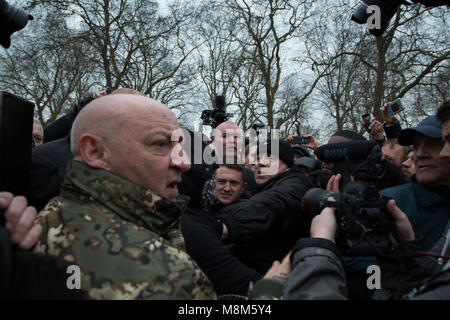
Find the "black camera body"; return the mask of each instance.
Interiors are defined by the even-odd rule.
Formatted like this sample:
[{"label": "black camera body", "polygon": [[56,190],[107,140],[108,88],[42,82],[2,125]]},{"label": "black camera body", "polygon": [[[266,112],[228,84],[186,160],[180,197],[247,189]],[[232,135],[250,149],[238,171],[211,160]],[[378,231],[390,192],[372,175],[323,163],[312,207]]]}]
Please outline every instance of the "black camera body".
[{"label": "black camera body", "polygon": [[364,121],[365,125],[365,130],[370,133],[371,130],[369,129],[371,116],[370,115],[369,113],[364,113],[366,114],[362,115],[362,120]]},{"label": "black camera body", "polygon": [[213,110],[205,110],[203,111],[201,116],[202,124],[205,125],[209,125],[213,128],[215,128],[223,122],[227,121],[229,118],[233,116],[233,114],[231,113],[226,113],[225,106],[225,97],[223,96],[216,96],[215,99],[215,105]]},{"label": "black camera body", "polygon": [[[391,232],[393,223],[392,218],[385,208],[389,198],[379,194],[374,185],[359,181],[356,182],[349,182],[344,186],[341,194],[317,188],[310,189],[305,195],[303,201],[303,207],[305,211],[312,216],[319,214],[326,207],[332,207],[336,208],[336,215],[338,230],[336,240],[338,246],[346,256],[367,256],[376,255],[380,253],[388,253],[390,250],[390,244],[387,234]],[[332,196],[336,201],[334,202],[326,200]]]},{"label": "black camera body", "polygon": [[386,111],[388,116],[391,117],[399,113],[404,110],[404,108],[402,104],[401,99],[397,99],[391,103],[387,106]]},{"label": "black camera body", "polygon": [[301,136],[297,136],[292,139],[292,142],[295,146],[296,144],[300,145],[307,145],[309,142],[309,138],[307,137]]},{"label": "black camera body", "polygon": [[[320,214],[325,207],[335,207],[338,230],[336,239],[336,243],[346,256],[369,256],[388,253],[391,248],[388,234],[394,231],[393,219],[386,208],[389,198],[379,194],[374,180],[384,178],[386,171],[379,146],[371,141],[342,143],[332,149],[330,144],[327,150],[345,149],[345,144],[349,146],[345,162],[360,160],[365,153],[366,160],[360,163],[358,167],[354,169],[352,173],[344,177],[341,187],[341,194],[318,188],[314,188],[307,191],[302,202],[304,212],[311,217]],[[320,161],[330,160],[319,155],[333,154],[323,149],[318,152]],[[357,181],[350,181],[350,175],[354,176]],[[328,197],[333,197],[336,202],[328,201]]]}]

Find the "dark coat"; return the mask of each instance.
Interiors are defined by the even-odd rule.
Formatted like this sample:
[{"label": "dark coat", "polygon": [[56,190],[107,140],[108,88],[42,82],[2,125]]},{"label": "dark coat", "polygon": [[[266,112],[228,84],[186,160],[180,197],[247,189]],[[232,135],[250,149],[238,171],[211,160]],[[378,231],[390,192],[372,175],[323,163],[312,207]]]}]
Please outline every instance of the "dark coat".
[{"label": "dark coat", "polygon": [[182,217],[181,228],[185,241],[186,252],[190,255],[212,282],[215,290],[218,295],[229,294],[235,294],[246,295],[251,281],[255,282],[263,277],[262,276],[242,263],[225,248],[221,240],[222,228],[222,224],[217,221],[206,209],[199,211],[187,209]]},{"label": "dark coat", "polygon": [[301,202],[306,191],[313,186],[305,174],[295,170],[290,170],[257,187],[259,191],[249,199],[242,200],[223,209],[219,213],[219,219],[226,225],[229,232],[229,240],[236,244],[236,256],[245,264],[263,274],[269,269],[274,260],[281,260],[301,236],[308,236],[311,219],[303,213]]},{"label": "dark coat", "polygon": [[32,149],[30,194],[29,201],[30,205],[36,207],[37,211],[42,210],[50,199],[59,195],[61,183],[63,182],[65,171],[69,162],[73,159],[73,155],[70,149],[70,137],[69,135],[64,138],[45,143]]}]

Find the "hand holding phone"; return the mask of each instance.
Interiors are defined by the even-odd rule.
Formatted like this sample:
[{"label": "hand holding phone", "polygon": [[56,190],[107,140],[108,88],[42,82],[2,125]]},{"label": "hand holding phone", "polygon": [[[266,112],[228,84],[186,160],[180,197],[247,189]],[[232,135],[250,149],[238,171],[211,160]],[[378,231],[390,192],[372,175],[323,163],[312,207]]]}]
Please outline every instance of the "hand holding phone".
[{"label": "hand holding phone", "polygon": [[370,124],[370,120],[371,118],[369,113],[365,113],[367,114],[362,115],[362,120],[363,120],[366,131],[370,133],[370,129],[369,128]]},{"label": "hand holding phone", "polygon": [[309,142],[309,138],[308,137],[300,136],[295,136],[297,137],[293,137],[292,142],[292,144],[296,145],[297,144],[301,145],[306,144],[310,143]]},{"label": "hand holding phone", "polygon": [[388,116],[388,117],[392,117],[397,114],[404,110],[404,108],[402,104],[401,99],[396,99],[386,107],[386,112]]}]

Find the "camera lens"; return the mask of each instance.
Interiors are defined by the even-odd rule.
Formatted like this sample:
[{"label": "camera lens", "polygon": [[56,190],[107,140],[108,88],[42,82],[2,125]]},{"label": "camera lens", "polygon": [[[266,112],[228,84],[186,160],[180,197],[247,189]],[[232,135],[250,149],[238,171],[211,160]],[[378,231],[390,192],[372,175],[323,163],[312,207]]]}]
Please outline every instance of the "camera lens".
[{"label": "camera lens", "polygon": [[337,202],[340,196],[339,194],[331,191],[318,188],[313,188],[308,190],[304,196],[303,201],[303,207],[304,211],[308,216],[313,217],[317,215],[322,211],[325,206],[325,204],[329,197],[333,197]]}]

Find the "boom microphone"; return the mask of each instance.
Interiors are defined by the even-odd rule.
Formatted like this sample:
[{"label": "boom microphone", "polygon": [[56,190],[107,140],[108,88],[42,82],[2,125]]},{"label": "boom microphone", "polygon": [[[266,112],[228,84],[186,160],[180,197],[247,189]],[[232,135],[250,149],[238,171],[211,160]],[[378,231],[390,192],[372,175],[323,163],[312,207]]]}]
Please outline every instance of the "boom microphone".
[{"label": "boom microphone", "polygon": [[343,162],[347,160],[366,160],[371,150],[379,144],[376,141],[370,140],[368,141],[352,141],[340,143],[336,143],[324,145],[318,148],[317,153],[318,158],[323,161],[328,163],[339,162]]}]

